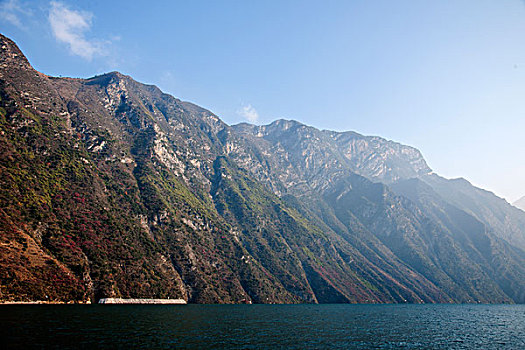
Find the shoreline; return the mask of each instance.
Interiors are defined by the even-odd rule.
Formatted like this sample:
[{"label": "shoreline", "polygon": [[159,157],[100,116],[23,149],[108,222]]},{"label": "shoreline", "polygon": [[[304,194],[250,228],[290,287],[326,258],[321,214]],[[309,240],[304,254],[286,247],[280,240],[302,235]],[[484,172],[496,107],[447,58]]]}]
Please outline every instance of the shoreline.
[{"label": "shoreline", "polygon": [[188,303],[183,299],[157,299],[135,298],[126,299],[118,298],[102,298],[96,303],[92,303],[90,300],[86,301],[46,301],[42,300],[30,301],[0,301],[0,305],[185,305]]},{"label": "shoreline", "polygon": [[145,305],[149,305],[153,304],[158,305],[185,305],[188,303],[183,299],[157,299],[135,298],[126,299],[118,298],[103,298],[98,301],[98,304],[120,305],[124,304]]},{"label": "shoreline", "polygon": [[61,301],[43,301],[40,300],[36,301],[0,301],[0,305],[52,305],[56,305],[60,304],[67,305],[88,305],[93,304],[89,301],[67,301],[69,302]]}]

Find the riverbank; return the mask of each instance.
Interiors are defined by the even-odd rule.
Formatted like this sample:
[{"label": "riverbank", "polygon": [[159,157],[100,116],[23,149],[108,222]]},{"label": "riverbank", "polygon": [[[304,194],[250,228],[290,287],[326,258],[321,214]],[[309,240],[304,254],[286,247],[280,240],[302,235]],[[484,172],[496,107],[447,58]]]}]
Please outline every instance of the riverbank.
[{"label": "riverbank", "polygon": [[188,304],[184,299],[148,299],[134,298],[130,299],[112,298],[103,298],[99,300],[99,304],[165,304],[163,305],[172,304]]},{"label": "riverbank", "polygon": [[91,301],[70,301],[66,302],[62,301],[44,301],[39,300],[35,301],[0,301],[0,305],[30,305],[47,304],[51,304],[55,305],[60,304],[91,304]]}]

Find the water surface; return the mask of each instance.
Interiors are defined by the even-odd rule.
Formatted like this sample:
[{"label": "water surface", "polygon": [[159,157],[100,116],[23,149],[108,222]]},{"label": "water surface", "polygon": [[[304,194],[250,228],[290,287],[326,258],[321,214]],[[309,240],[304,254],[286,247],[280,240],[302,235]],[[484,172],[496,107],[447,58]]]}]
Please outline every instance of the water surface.
[{"label": "water surface", "polygon": [[0,329],[3,348],[25,348],[29,346],[36,348],[177,348],[200,349],[206,348],[251,349],[283,348],[290,349],[449,349],[525,349],[525,305],[168,305],[2,305],[0,309]]}]

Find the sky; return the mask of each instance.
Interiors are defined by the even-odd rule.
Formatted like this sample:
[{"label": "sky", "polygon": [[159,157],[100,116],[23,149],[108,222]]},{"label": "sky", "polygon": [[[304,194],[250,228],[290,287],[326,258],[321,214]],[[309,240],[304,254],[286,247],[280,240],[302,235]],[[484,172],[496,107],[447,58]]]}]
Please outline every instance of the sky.
[{"label": "sky", "polygon": [[525,195],[525,2],[518,0],[393,1],[389,0],[257,1],[110,1],[104,0],[76,1],[2,0],[0,4],[0,32],[16,42],[37,70],[53,76],[87,77],[110,71],[119,71],[145,83],[157,85],[166,92],[209,109],[229,124],[245,121],[264,125],[280,118],[293,119],[318,128],[342,131],[350,130],[369,135],[376,135],[419,148],[433,171],[448,178],[462,177],[512,202]]}]

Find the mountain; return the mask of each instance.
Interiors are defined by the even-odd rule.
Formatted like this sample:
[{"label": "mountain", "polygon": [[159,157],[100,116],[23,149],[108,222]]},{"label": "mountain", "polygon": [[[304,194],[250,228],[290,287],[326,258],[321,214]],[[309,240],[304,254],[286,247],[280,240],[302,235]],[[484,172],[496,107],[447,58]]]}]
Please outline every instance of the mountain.
[{"label": "mountain", "polygon": [[525,215],[503,199],[498,197],[491,192],[476,187],[464,179],[446,179],[432,172],[419,151],[417,149],[377,137],[365,136],[352,132],[342,132],[322,131],[321,133],[329,136],[334,142],[326,147],[340,153],[347,165],[348,169],[375,182],[380,182],[390,185],[396,182],[416,178],[420,179],[429,185],[448,203],[472,215],[493,231],[497,236],[525,250]]},{"label": "mountain", "polygon": [[521,198],[513,203],[514,206],[521,209],[525,211],[525,196]]},{"label": "mountain", "polygon": [[415,202],[427,216],[437,222],[448,236],[455,238],[455,243],[460,245],[468,260],[475,261],[492,280],[498,283],[508,296],[516,300],[523,298],[523,290],[510,287],[515,281],[525,278],[525,270],[522,266],[522,250],[510,244],[505,240],[497,236],[491,228],[487,226],[475,216],[450,204],[445,200],[429,185],[420,179],[415,178],[408,180],[400,181],[392,185],[392,189],[397,193],[405,196]]},{"label": "mountain", "polygon": [[449,203],[467,212],[485,224],[495,234],[510,243],[525,250],[525,213],[510,204],[505,200],[496,196],[491,192],[478,188],[474,186],[464,179],[458,179],[448,180],[436,174],[430,174],[420,178],[427,183]]},{"label": "mountain", "polygon": [[[351,172],[361,175],[372,181],[391,185],[396,182],[416,178],[420,179],[429,185],[447,203],[467,212],[492,230],[495,235],[525,250],[525,215],[507,202],[488,191],[476,187],[463,179],[446,179],[432,172],[419,151],[413,148],[377,137],[362,136],[354,132],[345,132],[321,131],[301,124],[297,122],[280,120],[266,126],[255,126],[243,123],[233,127],[241,134],[249,135],[251,143],[265,148],[264,152],[271,154],[273,159],[266,162],[270,164],[282,153],[285,148],[291,150],[291,154],[286,155],[286,159],[303,161],[310,164],[300,164],[296,174],[292,173],[289,164],[280,164],[280,168],[287,168],[287,174],[263,174],[258,178],[263,182],[267,178],[271,179],[270,187],[278,194],[284,190],[275,179],[282,177],[293,177],[288,179],[284,178],[286,190],[300,192],[306,190],[305,181],[316,186],[324,186],[323,181],[331,181],[340,174]],[[245,164],[246,168],[257,169],[257,164]],[[300,174],[304,174],[304,179],[300,179]],[[243,158],[237,161],[244,162]]]},{"label": "mountain", "polygon": [[[495,258],[508,257],[508,262],[513,265],[512,276],[506,271],[503,275],[515,284],[523,277],[523,251],[504,239],[505,233],[494,230],[468,213],[451,204],[424,181],[434,177],[419,153],[412,148],[381,139],[372,146],[368,143],[362,143],[361,151],[368,157],[351,156],[358,153],[348,140],[367,139],[354,133],[338,133],[318,130],[294,121],[279,120],[268,126],[237,125],[233,128],[258,149],[258,157],[267,156],[262,162],[256,157],[234,152],[230,154],[263,181],[270,178],[269,186],[279,193],[290,194],[298,198],[301,204],[317,215],[315,221],[325,222],[341,236],[356,238],[355,226],[358,221],[367,232],[368,247],[373,246],[370,240],[377,239],[398,257],[450,294],[455,293],[452,299],[465,301],[482,299],[477,293],[480,288],[487,290],[498,289],[491,284],[500,276],[501,268],[495,265]],[[450,212],[450,221],[461,230],[452,227],[436,213]],[[351,172],[358,172],[371,180],[391,183],[388,187],[381,183],[373,184]],[[480,284],[472,285],[468,276],[475,276]],[[523,297],[521,288],[516,295],[518,299]],[[487,206],[495,204],[487,201],[482,203]],[[461,292],[470,290],[462,299]],[[415,191],[419,186],[426,191]],[[404,167],[403,172],[396,170]],[[394,193],[404,197],[395,197]],[[360,232],[359,237],[366,236]],[[231,147],[235,150],[244,149]]]},{"label": "mountain", "polygon": [[210,111],[163,93],[157,87],[139,83],[117,71],[86,79],[49,77],[34,70],[13,41],[0,35],[0,300],[95,301],[103,297],[181,298],[194,303],[253,303],[493,302],[500,303],[525,302],[525,252],[519,245],[521,216],[508,216],[506,205],[501,205],[502,214],[487,217],[487,211],[495,204],[474,191],[483,208],[471,205],[471,193],[465,190],[454,198],[434,182],[430,169],[417,149],[375,137],[319,130],[294,121],[280,120],[266,126],[243,124],[228,126]]}]

